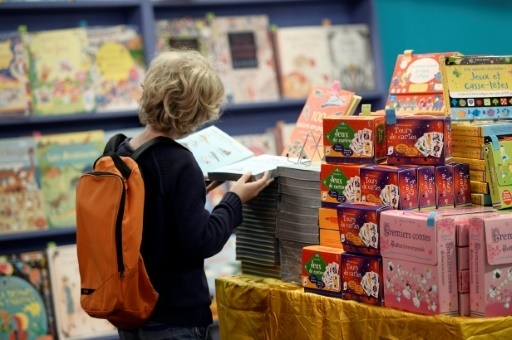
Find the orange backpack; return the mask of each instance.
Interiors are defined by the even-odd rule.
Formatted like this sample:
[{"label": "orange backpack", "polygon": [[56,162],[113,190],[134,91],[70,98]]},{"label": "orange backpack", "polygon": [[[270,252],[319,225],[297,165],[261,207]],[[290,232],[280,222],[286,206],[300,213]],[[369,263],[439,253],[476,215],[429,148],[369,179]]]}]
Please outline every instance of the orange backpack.
[{"label": "orange backpack", "polygon": [[77,223],[76,237],[79,268],[81,279],[81,305],[88,315],[107,320],[115,326],[124,329],[136,328],[144,324],[153,311],[158,299],[158,293],[154,290],[147,273],[140,251],[143,227],[144,197],[144,183],[142,175],[136,160],[146,151],[154,145],[171,141],[164,137],[158,137],[149,141],[137,149],[131,157],[118,156],[115,152],[120,143],[126,139],[125,135],[117,134],[108,141],[102,156],[97,159],[92,171],[81,176],[76,187],[76,213]]}]

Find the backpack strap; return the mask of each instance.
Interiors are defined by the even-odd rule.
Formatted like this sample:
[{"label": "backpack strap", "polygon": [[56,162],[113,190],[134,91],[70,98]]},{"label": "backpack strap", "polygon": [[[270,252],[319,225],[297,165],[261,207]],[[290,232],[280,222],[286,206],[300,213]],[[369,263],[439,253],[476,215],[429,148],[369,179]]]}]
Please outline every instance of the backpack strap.
[{"label": "backpack strap", "polygon": [[175,142],[171,139],[162,136],[158,136],[146,142],[134,151],[131,157],[136,161],[140,158],[140,156],[153,146],[159,144],[174,144]]},{"label": "backpack strap", "polygon": [[105,155],[110,152],[116,152],[118,147],[127,137],[123,134],[119,133],[111,137],[107,143],[104,149],[104,155]]}]

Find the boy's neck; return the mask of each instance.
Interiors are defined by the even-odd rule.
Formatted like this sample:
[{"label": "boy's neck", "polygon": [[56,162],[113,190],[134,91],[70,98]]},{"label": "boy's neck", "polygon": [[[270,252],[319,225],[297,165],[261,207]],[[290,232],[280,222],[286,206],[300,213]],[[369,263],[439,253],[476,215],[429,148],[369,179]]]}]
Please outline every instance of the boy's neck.
[{"label": "boy's neck", "polygon": [[150,126],[146,125],[144,130],[139,134],[132,138],[129,142],[130,146],[135,150],[136,149],[148,141],[155,138],[159,136],[161,136],[169,138],[173,138],[171,134],[158,131],[154,129]]}]

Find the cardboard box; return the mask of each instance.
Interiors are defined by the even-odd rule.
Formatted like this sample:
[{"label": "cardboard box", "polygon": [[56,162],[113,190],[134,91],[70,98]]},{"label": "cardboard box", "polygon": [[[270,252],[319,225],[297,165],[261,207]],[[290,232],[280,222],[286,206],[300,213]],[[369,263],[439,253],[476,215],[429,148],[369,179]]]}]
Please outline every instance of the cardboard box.
[{"label": "cardboard box", "polygon": [[338,221],[340,237],[343,247],[346,252],[356,253],[370,255],[380,255],[379,230],[379,218],[381,212],[392,208],[389,206],[373,204],[373,203],[362,202],[351,204],[347,203],[338,205],[337,210]]},{"label": "cardboard box", "polygon": [[455,201],[454,194],[454,182],[453,167],[450,165],[435,166],[435,181],[437,190],[436,191],[436,203],[438,209],[450,208],[454,208]]},{"label": "cardboard box", "polygon": [[318,218],[319,222],[319,228],[322,229],[327,229],[339,231],[338,221],[337,210],[336,208],[322,207],[320,208],[319,209],[319,214]]},{"label": "cardboard box", "polygon": [[345,300],[353,300],[374,305],[383,305],[382,270],[382,257],[345,253],[342,254],[342,271],[343,293],[342,298]]},{"label": "cardboard box", "polygon": [[455,233],[454,217],[440,215],[435,212],[424,213],[389,210],[381,213],[380,219],[381,233],[381,251],[383,262],[385,283],[384,290],[385,305],[391,307],[421,314],[434,315],[434,314],[459,315],[458,306],[456,268]]},{"label": "cardboard box", "polygon": [[404,165],[399,167],[408,168],[412,168],[416,169],[417,174],[418,192],[418,208],[423,211],[428,210],[436,209],[436,197],[437,191],[435,180],[435,166],[431,165]]},{"label": "cardboard box", "polygon": [[305,292],[309,292],[321,295],[341,298],[342,294],[341,275],[341,259],[342,249],[317,245],[303,247],[302,252],[302,283]]},{"label": "cardboard box", "polygon": [[323,143],[325,159],[326,163],[370,163],[374,164],[386,158],[386,144],[385,116],[341,116],[339,117],[325,117],[323,120]]},{"label": "cardboard box", "polygon": [[361,177],[361,200],[364,201],[377,204],[387,205],[400,210],[418,210],[418,187],[416,170],[411,168],[399,167],[384,165],[368,165],[362,167],[360,171]]},{"label": "cardboard box", "polygon": [[470,171],[468,163],[457,163],[453,162],[449,164],[453,167],[454,193],[454,201],[455,207],[465,206],[469,206],[472,204],[471,195],[472,191],[470,185]]},{"label": "cardboard box", "polygon": [[335,208],[338,204],[347,202],[351,203],[361,201],[360,176],[360,168],[364,165],[348,164],[337,164],[321,163],[320,184],[321,206]]},{"label": "cardboard box", "polygon": [[340,239],[340,234],[339,230],[323,229],[320,228],[319,231],[320,245],[323,246],[344,249]]},{"label": "cardboard box", "polygon": [[488,317],[512,315],[512,311],[510,307],[510,302],[512,295],[512,214],[501,214],[497,216],[471,217],[469,230],[470,274],[470,314],[474,317]]},{"label": "cardboard box", "polygon": [[489,143],[484,146],[486,170],[490,176],[489,187],[493,206],[498,209],[503,209],[512,207],[512,141],[501,141],[494,143]]},{"label": "cardboard box", "polygon": [[458,294],[459,300],[459,316],[470,316],[470,294],[468,293],[460,293]]},{"label": "cardboard box", "polygon": [[424,165],[443,165],[452,159],[451,130],[451,120],[449,117],[413,115],[392,118],[386,117],[387,163],[391,165],[409,164]]}]

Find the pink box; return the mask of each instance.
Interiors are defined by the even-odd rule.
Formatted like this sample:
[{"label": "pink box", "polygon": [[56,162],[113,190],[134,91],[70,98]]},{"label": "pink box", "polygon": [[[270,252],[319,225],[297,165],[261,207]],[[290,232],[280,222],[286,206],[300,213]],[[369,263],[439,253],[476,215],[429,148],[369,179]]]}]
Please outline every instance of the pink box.
[{"label": "pink box", "polygon": [[469,270],[469,247],[465,246],[467,247],[456,247],[457,249],[457,268],[459,271],[462,270]]},{"label": "pink box", "polygon": [[512,295],[512,215],[506,214],[490,217],[475,217],[470,220],[469,238],[470,262],[470,315],[476,317],[488,317],[512,315],[512,310],[510,306]]},{"label": "pink box", "polygon": [[469,275],[469,270],[459,270],[458,273],[457,281],[458,287],[458,292],[461,293],[469,293],[470,287],[469,279],[470,273]]},{"label": "pink box", "polygon": [[462,316],[469,316],[470,314],[470,294],[468,293],[459,293],[459,315]]},{"label": "pink box", "polygon": [[455,226],[454,217],[441,215],[434,211],[427,213],[389,210],[381,213],[380,219],[381,241],[381,253],[383,258],[384,290],[384,300],[386,306],[405,310],[421,314],[433,315],[438,314],[459,315],[456,274]]}]

